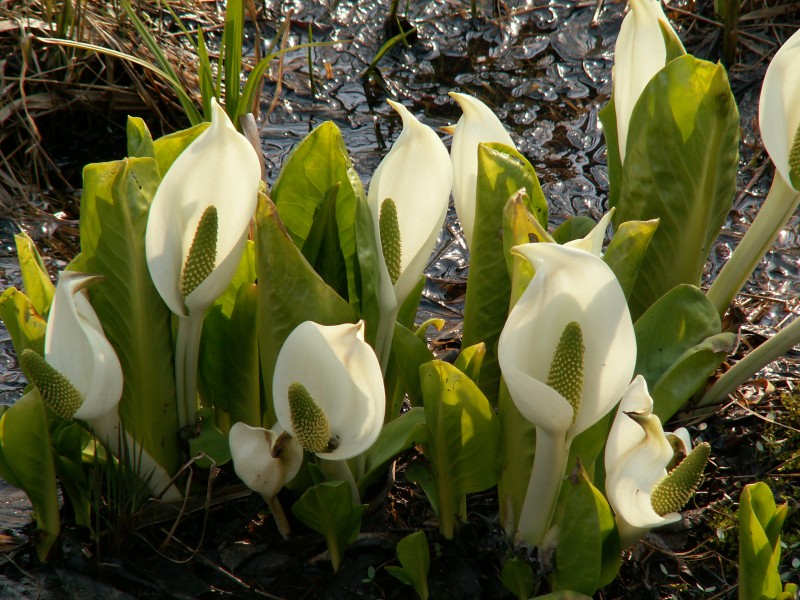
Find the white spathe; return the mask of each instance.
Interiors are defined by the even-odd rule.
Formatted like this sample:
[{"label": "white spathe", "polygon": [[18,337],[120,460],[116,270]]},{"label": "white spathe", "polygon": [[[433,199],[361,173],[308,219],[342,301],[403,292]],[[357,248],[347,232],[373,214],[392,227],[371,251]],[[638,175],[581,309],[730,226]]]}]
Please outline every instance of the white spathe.
[{"label": "white spathe", "polygon": [[451,147],[451,157],[453,173],[453,195],[456,212],[463,230],[467,247],[471,246],[475,225],[477,180],[478,168],[478,146],[482,143],[497,142],[515,148],[514,142],[497,116],[481,101],[471,96],[462,93],[450,92],[449,94],[461,107],[463,114],[455,126]]},{"label": "white spathe", "polygon": [[276,449],[275,445],[280,436],[280,432],[253,427],[238,421],[231,428],[229,434],[229,443],[234,469],[238,477],[252,490],[258,493],[265,499],[274,498],[283,486],[294,478],[302,465],[303,455],[302,447],[294,438],[286,436],[280,440],[281,447]]},{"label": "white spathe", "polygon": [[102,277],[64,270],[59,277],[46,329],[45,342],[45,360],[56,370],[66,377],[83,397],[83,403],[73,417],[90,421],[117,409],[123,391],[123,375],[121,366],[115,351],[105,336],[100,322],[86,295],[87,287],[102,280]]},{"label": "white spathe", "polygon": [[613,95],[616,117],[620,159],[624,163],[630,119],[635,106],[644,89],[653,76],[665,66],[667,53],[660,23],[674,34],[674,40],[678,39],[663,10],[659,0],[629,0],[630,12],[625,16],[615,45],[614,62],[612,69]]},{"label": "white spathe", "polygon": [[[369,185],[368,200],[374,223],[376,239],[380,241],[379,217],[382,204],[389,197],[396,206],[400,238],[401,251],[400,274],[393,287],[397,306],[401,305],[414,289],[423,273],[445,219],[452,185],[452,172],[449,155],[443,143],[433,129],[421,123],[401,103],[389,101],[390,106],[402,117],[403,130],[375,171]],[[379,242],[382,277],[385,282],[389,280]]]},{"label": "white spathe", "polygon": [[[255,210],[260,183],[260,160],[251,144],[236,130],[222,107],[214,101],[212,109],[212,124],[179,155],[161,181],[149,211],[146,233],[146,253],[149,271],[159,293],[174,314],[182,316],[205,311],[227,288],[241,259],[251,220]],[[180,287],[181,275],[201,217],[205,210],[212,205],[218,209],[218,230],[215,269],[184,300]]]},{"label": "white spathe", "polygon": [[[605,453],[606,489],[608,500],[615,513],[623,541],[631,543],[640,538],[650,529],[680,520],[680,515],[675,512],[660,516],[654,510],[651,503],[651,494],[656,485],[667,475],[667,467],[674,457],[674,450],[657,416],[653,414],[653,404],[644,378],[638,374],[623,396],[607,440]],[[685,451],[691,450],[686,434],[675,432]],[[635,415],[635,420],[628,413]]]},{"label": "white spathe", "polygon": [[283,429],[294,436],[288,393],[292,383],[300,383],[327,417],[331,435],[336,441],[336,449],[318,455],[327,460],[344,460],[357,456],[372,446],[382,429],[385,412],[385,393],[380,365],[373,349],[364,339],[364,322],[327,326],[307,321],[295,328],[287,338],[278,355],[273,383],[273,399],[277,419]]},{"label": "white spathe", "polygon": [[[498,357],[504,379],[515,403],[522,414],[535,425],[551,432],[565,433],[567,442],[590,427],[613,408],[631,381],[636,361],[636,343],[633,326],[624,294],[613,272],[598,256],[580,249],[545,243],[517,245],[512,251],[527,259],[535,269],[535,276],[509,315],[499,340]],[[585,350],[582,395],[577,413],[566,399],[546,383],[556,347],[566,326],[573,321],[580,325]]]},{"label": "white spathe", "polygon": [[770,63],[764,78],[759,105],[759,124],[763,143],[778,172],[784,181],[796,191],[800,191],[800,173],[796,174],[794,182],[790,174],[789,155],[800,124],[800,30],[798,30],[782,45]]}]

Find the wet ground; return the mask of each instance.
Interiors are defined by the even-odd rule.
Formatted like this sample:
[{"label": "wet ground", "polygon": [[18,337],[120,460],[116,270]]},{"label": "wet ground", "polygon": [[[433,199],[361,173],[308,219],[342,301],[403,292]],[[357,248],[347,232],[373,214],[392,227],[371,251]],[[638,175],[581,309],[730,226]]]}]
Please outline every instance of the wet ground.
[{"label": "wet ground", "polygon": [[[478,17],[471,16],[469,3],[443,0],[410,2],[407,15],[418,30],[418,40],[407,47],[398,45],[378,63],[378,68],[368,80],[362,76],[383,41],[389,2],[302,2],[265,2],[265,19],[259,23],[261,40],[272,40],[278,23],[291,11],[289,45],[307,42],[310,24],[314,40],[348,40],[339,45],[313,49],[311,74],[306,51],[287,54],[280,69],[280,86],[271,80],[265,84],[261,131],[270,182],[274,181],[287,154],[312,128],[328,119],[338,124],[364,183],[400,132],[400,120],[384,100],[389,97],[401,100],[425,123],[437,127],[453,124],[461,114],[446,92],[459,91],[477,96],[493,108],[507,126],[519,149],[534,164],[551,207],[551,221],[554,226],[570,215],[588,215],[596,219],[604,212],[608,186],[604,144],[597,112],[609,98],[613,45],[625,8],[624,3],[528,0],[500,6],[485,2]],[[714,249],[705,278],[711,279],[749,225],[769,186],[771,167],[758,141],[756,120],[758,93],[766,62],[758,57],[772,48],[764,36],[744,44],[740,62],[731,69],[731,80],[742,118],[740,190],[723,234]],[[11,236],[21,226],[42,245],[53,273],[63,266],[76,246],[79,169],[65,154],[63,168],[75,191],[61,191],[60,201],[33,196],[28,206],[0,212],[0,289],[20,283]],[[796,216],[739,298],[746,318],[744,334],[768,336],[797,312],[800,293],[800,242]],[[427,272],[429,277],[419,318],[444,317],[448,325],[431,340],[439,348],[458,344],[468,261],[460,230],[451,210]],[[487,597],[490,574],[506,550],[481,520],[490,519],[494,508],[479,498],[475,512],[479,517],[459,540],[466,551],[481,547],[489,558],[485,567],[472,567],[463,575],[478,588],[453,586],[453,597]],[[719,34],[691,12],[710,15],[710,7],[682,2],[671,15],[690,52],[717,61]],[[233,530],[240,531],[257,510],[251,501],[219,525],[210,565],[240,566],[255,555],[225,541]],[[10,404],[20,396],[24,380],[17,369],[7,334],[0,327],[0,403]],[[0,526],[14,538],[27,518],[24,497],[9,487],[0,487]],[[379,583],[362,581],[366,566],[355,560],[354,587],[343,587],[331,597],[400,597],[379,577]],[[216,597],[210,588],[232,589],[194,574],[181,596],[169,582],[145,588],[153,598],[168,592],[175,597]],[[418,497],[402,486],[391,499],[413,515],[405,519],[408,526],[424,526],[425,514]],[[798,379],[798,353],[773,365],[765,374],[784,387]],[[375,566],[393,558],[393,541],[377,537],[360,556]],[[283,561],[296,557],[291,548],[282,547],[262,560],[274,563],[259,566],[279,580]],[[439,570],[464,560],[454,548],[445,548]],[[124,152],[124,121],[103,125],[119,136],[119,156]],[[668,581],[676,565],[669,561],[651,563],[669,571],[653,579]],[[53,574],[37,589],[46,597],[61,597],[52,589]],[[319,583],[319,567],[312,561],[306,576]],[[244,559],[224,558],[224,552],[243,552]],[[124,563],[131,578],[143,568]],[[665,597],[656,585],[649,597]],[[109,590],[98,590],[94,597],[108,597]],[[269,590],[266,575],[258,589]],[[385,527],[378,515],[374,531]],[[719,593],[724,584],[709,584]],[[641,575],[634,571],[628,576],[634,581]],[[92,160],[116,158],[107,154]]]}]

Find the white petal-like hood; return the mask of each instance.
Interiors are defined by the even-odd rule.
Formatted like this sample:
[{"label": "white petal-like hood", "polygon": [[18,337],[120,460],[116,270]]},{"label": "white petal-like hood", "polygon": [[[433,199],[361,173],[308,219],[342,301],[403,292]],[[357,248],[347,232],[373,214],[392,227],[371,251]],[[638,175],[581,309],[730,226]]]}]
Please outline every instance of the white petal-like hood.
[{"label": "white petal-like hood", "polygon": [[[667,475],[666,467],[673,458],[673,449],[664,433],[659,418],[652,414],[653,403],[644,380],[640,374],[625,392],[607,440],[605,457],[606,477],[606,491],[609,502],[621,524],[631,530],[646,530],[679,520],[679,513],[670,513],[662,517],[654,511],[651,502],[651,493],[656,484]],[[626,413],[635,413],[637,422]]]},{"label": "white petal-like hood", "polygon": [[293,330],[280,350],[275,367],[273,394],[276,415],[281,427],[294,436],[288,396],[289,388],[294,382],[302,384],[318,406],[326,415],[332,437],[336,438],[338,445],[333,451],[319,455],[326,460],[345,460],[363,453],[375,442],[382,428],[385,412],[385,395],[380,365],[372,348],[364,340],[364,323],[325,326],[306,321]]},{"label": "white petal-like hood", "polygon": [[121,397],[123,385],[123,374],[118,358],[112,346],[106,338],[99,320],[86,295],[85,287],[102,280],[98,277],[70,271],[63,271],[59,277],[46,329],[45,344],[45,361],[67,378],[83,397],[83,403],[74,416],[79,419],[91,420],[115,410]]},{"label": "white petal-like hood", "polygon": [[[536,274],[509,316],[499,340],[498,357],[504,379],[520,412],[534,424],[552,432],[565,432],[570,440],[587,429],[613,408],[630,382],[636,362],[636,344],[633,327],[624,294],[611,269],[599,258],[583,250],[545,243],[519,245],[512,250],[527,259],[534,267]],[[567,400],[546,384],[557,344],[567,325],[574,321],[580,325],[585,350],[582,397],[577,415]]]},{"label": "white petal-like hood", "polygon": [[800,30],[797,30],[786,42],[775,55],[768,68],[763,82],[759,106],[759,122],[762,139],[765,147],[775,165],[777,171],[787,184],[800,191],[799,185],[792,185],[789,163],[789,154],[797,131],[800,126]]},{"label": "white petal-like hood", "polygon": [[624,163],[629,124],[634,107],[646,86],[653,76],[665,66],[667,55],[664,40],[659,22],[672,29],[662,8],[659,0],[629,0],[630,11],[624,18],[615,46],[613,73],[613,90],[619,142],[620,158]]},{"label": "white petal-like hood", "polygon": [[[375,226],[376,238],[380,241],[379,218],[382,202],[388,198],[392,199],[396,206],[401,244],[400,276],[393,286],[398,305],[408,297],[423,273],[445,219],[452,185],[452,174],[449,155],[438,135],[429,127],[421,123],[400,103],[389,101],[390,106],[402,117],[403,129],[400,135],[375,171],[369,186],[368,199]],[[385,267],[381,250],[381,267]],[[388,273],[384,272],[384,278],[388,278]]]},{"label": "white petal-like hood", "polygon": [[302,465],[303,455],[302,447],[295,439],[287,436],[281,440],[282,448],[277,453],[279,457],[273,456],[274,446],[280,435],[280,431],[274,431],[251,427],[244,423],[238,422],[231,427],[229,434],[229,443],[234,469],[238,476],[249,488],[267,498],[274,498],[283,486],[294,478]]},{"label": "white petal-like hood", "polygon": [[[236,131],[222,107],[214,102],[211,126],[198,136],[174,162],[160,183],[149,211],[146,233],[146,254],[151,277],[162,298],[174,313],[183,316],[205,310],[227,288],[240,261],[252,216],[256,206],[260,177],[260,161],[250,143]],[[180,288],[181,275],[202,214],[211,204],[218,209],[218,230],[215,269],[184,301]]]},{"label": "white petal-like hood", "polygon": [[476,197],[478,162],[478,147],[480,143],[497,142],[515,148],[513,141],[503,125],[491,109],[478,99],[465,94],[450,92],[449,94],[461,107],[463,114],[457,123],[453,136],[451,148],[451,157],[453,172],[453,194],[456,211],[463,230],[467,245],[471,246],[475,225]]}]

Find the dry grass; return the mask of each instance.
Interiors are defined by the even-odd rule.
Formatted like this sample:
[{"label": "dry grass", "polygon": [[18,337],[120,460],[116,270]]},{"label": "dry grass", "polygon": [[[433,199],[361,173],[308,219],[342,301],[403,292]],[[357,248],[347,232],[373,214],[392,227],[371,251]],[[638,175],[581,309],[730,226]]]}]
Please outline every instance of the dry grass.
[{"label": "dry grass", "polygon": [[[53,201],[62,202],[58,190],[70,190],[79,186],[79,166],[74,167],[78,174],[65,172],[64,163],[75,158],[108,159],[93,155],[92,147],[102,147],[107,132],[91,127],[90,123],[124,123],[125,114],[146,114],[156,133],[163,133],[185,124],[185,118],[172,90],[158,75],[130,62],[106,55],[50,43],[55,39],[64,39],[103,46],[153,63],[154,59],[141,42],[119,3],[94,0],[64,0],[59,2],[36,0],[8,0],[0,3],[0,178],[0,218],[21,206],[41,206]],[[173,20],[163,2],[140,0],[134,6],[141,19],[157,33],[164,52],[174,65],[186,90],[197,90],[196,55],[185,35],[164,30]],[[170,7],[188,27],[202,26],[205,31],[221,28],[224,16],[216,11],[217,3],[173,0]]]}]

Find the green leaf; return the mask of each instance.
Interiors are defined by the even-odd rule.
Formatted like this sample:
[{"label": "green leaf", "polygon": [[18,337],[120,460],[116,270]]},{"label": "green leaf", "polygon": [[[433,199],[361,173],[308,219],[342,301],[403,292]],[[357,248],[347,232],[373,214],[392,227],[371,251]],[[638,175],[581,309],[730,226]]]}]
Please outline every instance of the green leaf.
[{"label": "green leaf", "polygon": [[36,248],[32,239],[23,231],[14,236],[23,284],[23,289],[35,310],[43,317],[47,316],[53,298],[55,287],[50,279],[48,272],[41,257]]},{"label": "green leaf", "polygon": [[[356,310],[360,310],[360,294],[356,240],[356,215],[359,202],[366,202],[361,182],[352,165],[339,129],[333,122],[325,122],[312,131],[290,154],[272,190],[272,198],[287,230],[298,247],[303,248],[310,237],[319,206],[330,196],[331,207],[335,209],[335,221],[338,228],[338,240],[347,280],[346,297]],[[319,214],[324,218],[325,210]]]},{"label": "green leaf", "polygon": [[360,531],[361,517],[366,506],[353,504],[349,485],[342,481],[320,483],[308,489],[292,507],[292,513],[302,522],[325,537],[331,558],[334,571],[338,571],[345,546],[356,539]]},{"label": "green leaf", "polygon": [[427,580],[430,567],[430,557],[427,539],[423,531],[417,531],[401,539],[397,545],[397,555],[402,567],[390,566],[386,567],[387,572],[407,585],[412,585],[421,600],[427,600],[429,594]]},{"label": "green leaf", "polygon": [[[322,325],[332,325],[358,321],[358,316],[351,306],[330,288],[310,266],[292,240],[279,217],[275,205],[262,193],[256,215],[256,260],[258,280],[266,284],[258,286],[258,315],[257,322],[262,381],[272,382],[277,355],[283,343],[294,328],[306,320],[312,320]],[[272,395],[271,382],[264,386],[269,414],[268,422],[275,422],[275,417],[272,408]]]},{"label": "green leaf", "polygon": [[504,586],[521,600],[526,600],[530,598],[533,591],[534,584],[532,568],[529,564],[516,556],[513,556],[505,561],[501,575],[501,580]]},{"label": "green leaf", "polygon": [[420,406],[411,409],[384,425],[376,441],[365,454],[365,464],[364,475],[359,478],[358,483],[359,490],[363,495],[367,488],[385,475],[385,466],[401,453],[417,444],[424,443],[427,437],[427,430],[424,411]]},{"label": "green leaf", "polygon": [[718,312],[699,288],[691,285],[678,285],[663,296],[654,304],[635,323],[634,327],[637,343],[637,361],[635,373],[642,374],[651,390],[656,383],[684,352],[711,336],[720,333],[721,323]]},{"label": "green leaf", "polygon": [[9,287],[0,296],[0,318],[3,322],[11,337],[16,355],[21,356],[23,351],[29,348],[44,356],[44,340],[46,329],[46,322],[39,314],[25,295],[14,287]]},{"label": "green leaf", "polygon": [[681,283],[699,285],[710,248],[730,210],[734,196],[738,166],[739,116],[724,67],[685,55],[672,61],[649,82],[632,113],[629,138],[614,220],[615,226],[626,221],[660,218],[660,223],[642,263],[630,301],[632,313],[635,319],[666,292]]},{"label": "green leaf", "polygon": [[145,122],[141,118],[129,116],[126,124],[127,146],[127,157],[143,157],[155,158],[154,142],[151,134]]},{"label": "green leaf", "polygon": [[603,255],[603,259],[612,270],[617,278],[627,298],[629,297],[635,283],[641,264],[651,240],[658,226],[658,218],[648,221],[631,221],[620,224]]},{"label": "green leaf", "polygon": [[427,498],[430,505],[435,514],[439,514],[439,501],[437,487],[437,483],[430,465],[419,460],[409,464],[406,468],[405,474],[406,480],[416,484],[420,487]]},{"label": "green leaf", "polygon": [[607,161],[609,184],[609,190],[608,207],[612,208],[618,205],[622,180],[622,163],[619,148],[619,138],[617,126],[615,103],[613,94],[605,106],[597,113],[602,125],[602,129],[606,145]]},{"label": "green leaf", "polygon": [[[392,356],[397,366],[403,387],[413,406],[423,406],[423,398],[420,380],[420,367],[434,358],[432,353],[426,344],[410,331],[398,323],[395,323],[394,334],[392,341]],[[394,418],[394,411],[389,418]]]},{"label": "green leaf", "polygon": [[[766,484],[760,483],[746,485],[740,497],[739,510],[739,598],[744,599],[768,597],[773,598],[783,591],[779,572],[780,552],[779,537],[775,538],[775,545],[767,534],[767,529],[773,534],[780,531],[785,513],[780,515],[774,501],[772,492]],[[773,521],[777,523],[777,528],[772,525]]]},{"label": "green leaf", "polygon": [[226,345],[226,377],[228,384],[230,423],[243,422],[253,427],[261,427],[262,417],[260,398],[260,374],[258,348],[258,332],[256,327],[258,311],[258,285],[251,283],[240,287],[230,321],[230,330]]},{"label": "green leaf", "polygon": [[570,216],[559,226],[553,231],[552,236],[555,242],[562,245],[571,241],[583,238],[591,232],[597,224],[594,220],[586,216]]},{"label": "green leaf", "polygon": [[651,395],[654,401],[654,412],[664,423],[670,418],[704,385],[726,358],[736,345],[736,335],[730,331],[711,336],[699,344],[691,348],[678,358],[651,389]]},{"label": "green leaf", "polygon": [[201,454],[205,455],[196,462],[199,467],[208,469],[214,466],[219,467],[231,460],[230,448],[227,434],[219,430],[214,423],[213,415],[210,410],[206,410],[204,414],[199,415],[201,424],[200,431],[189,440],[189,452],[192,457],[196,457]]},{"label": "green leaf", "polygon": [[421,366],[420,373],[426,419],[428,427],[428,440],[423,446],[424,453],[432,465],[438,491],[440,530],[447,539],[452,539],[455,517],[459,512],[462,499],[467,494],[485,490],[493,486],[497,481],[499,467],[498,456],[500,425],[493,409],[477,385],[452,365],[436,360]]},{"label": "green leaf", "polygon": [[[612,580],[619,568],[620,560],[619,538],[616,533],[614,517],[603,495],[591,484],[583,467],[579,463],[563,484],[559,498],[554,521],[558,528],[558,542],[555,559],[555,567],[551,587],[555,590],[572,590],[591,596],[598,589]],[[609,537],[616,541],[616,547],[611,548],[613,557],[611,578],[603,570],[604,546]]]},{"label": "green leaf", "polygon": [[455,367],[462,372],[474,382],[478,380],[481,368],[486,351],[486,347],[484,343],[480,343],[469,347],[462,349],[454,363]]},{"label": "green leaf", "polygon": [[344,257],[340,248],[336,215],[336,202],[340,186],[337,182],[330,188],[321,202],[317,205],[311,230],[301,249],[305,258],[328,285],[344,298],[348,298],[347,275]]},{"label": "green leaf", "polygon": [[170,473],[176,472],[181,460],[177,431],[178,427],[174,384],[171,315],[151,280],[145,254],[145,232],[149,207],[160,180],[157,164],[152,158],[134,158],[115,162],[92,164],[85,167],[81,205],[81,232],[82,266],[87,272],[104,276],[104,281],[91,289],[91,300],[106,335],[118,355],[123,371],[125,383],[119,408],[120,416],[126,427],[151,455]]},{"label": "green leaf", "polygon": [[50,436],[53,441],[53,457],[55,470],[61,484],[70,501],[76,519],[76,523],[84,527],[91,527],[90,517],[92,504],[90,499],[89,484],[84,472],[82,459],[84,448],[90,445],[94,445],[94,438],[79,423],[56,419]]},{"label": "green leaf", "polygon": [[32,388],[0,417],[0,475],[10,483],[24,491],[31,501],[37,526],[33,537],[39,559],[44,561],[58,538],[60,530],[58,496],[56,478],[45,406],[36,388]]},{"label": "green leaf", "polygon": [[591,597],[574,591],[567,590],[563,590],[536,597],[532,600],[592,600]]},{"label": "green leaf", "polygon": [[481,371],[479,386],[491,403],[496,404],[499,386],[500,371],[496,353],[496,346],[509,309],[511,281],[507,268],[502,236],[505,207],[511,197],[521,190],[525,191],[526,208],[544,229],[547,225],[547,205],[533,167],[523,156],[511,148],[496,144],[479,144],[476,198],[475,230],[470,251],[470,264],[465,305],[462,346],[467,347],[484,341],[486,345],[486,354]]}]

